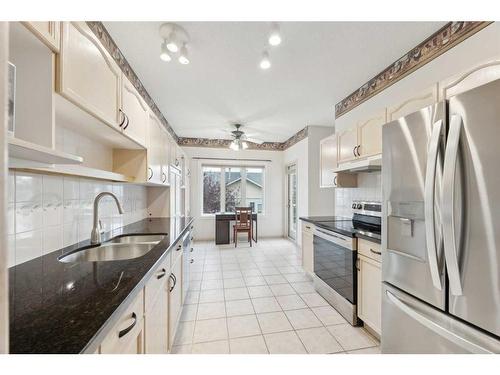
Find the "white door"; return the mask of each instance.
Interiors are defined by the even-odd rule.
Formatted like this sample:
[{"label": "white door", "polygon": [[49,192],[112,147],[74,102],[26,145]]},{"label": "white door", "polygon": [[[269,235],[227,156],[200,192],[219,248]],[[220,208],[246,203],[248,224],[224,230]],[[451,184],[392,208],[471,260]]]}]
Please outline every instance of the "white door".
[{"label": "white door", "polygon": [[297,236],[298,212],[297,209],[297,171],[296,164],[292,164],[287,167],[287,232],[289,238],[295,240],[296,240]]}]

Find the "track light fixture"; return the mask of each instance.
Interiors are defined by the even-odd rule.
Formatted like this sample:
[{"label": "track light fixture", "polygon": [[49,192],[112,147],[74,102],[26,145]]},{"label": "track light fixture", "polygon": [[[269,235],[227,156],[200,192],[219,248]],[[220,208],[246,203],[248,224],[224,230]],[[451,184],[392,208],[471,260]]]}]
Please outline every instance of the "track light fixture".
[{"label": "track light fixture", "polygon": [[275,22],[271,24],[271,31],[269,35],[268,42],[271,46],[277,46],[281,43],[282,39],[281,38],[279,24]]},{"label": "track light fixture", "polygon": [[173,58],[172,54],[180,53],[177,59],[183,65],[189,64],[190,60],[189,60],[187,48],[186,46],[190,39],[188,34],[182,26],[172,23],[163,23],[159,29],[159,34],[163,41],[161,45],[160,59],[167,62],[171,61]]},{"label": "track light fixture", "polygon": [[262,58],[260,62],[260,68],[264,70],[266,70],[270,68],[271,66],[271,62],[269,58],[269,53],[266,51],[264,51],[262,55]]}]

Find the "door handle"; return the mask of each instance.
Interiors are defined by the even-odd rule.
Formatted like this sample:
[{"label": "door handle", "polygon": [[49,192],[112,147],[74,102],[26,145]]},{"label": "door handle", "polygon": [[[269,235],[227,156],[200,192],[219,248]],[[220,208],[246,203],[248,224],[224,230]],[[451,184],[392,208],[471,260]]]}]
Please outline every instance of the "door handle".
[{"label": "door handle", "polygon": [[119,109],[119,113],[123,114],[122,115],[122,121],[117,125],[121,128],[125,122],[126,120],[125,114],[121,108]]},{"label": "door handle", "polygon": [[370,252],[377,255],[381,255],[382,254],[381,251],[376,251],[371,248],[370,247]]},{"label": "door handle", "polygon": [[334,179],[334,186],[337,186],[337,176],[335,176]]},{"label": "door handle", "polygon": [[129,119],[127,115],[125,115],[127,114],[123,112],[124,115],[126,119],[126,124],[123,128],[123,130],[126,130],[128,128],[129,124]]},{"label": "door handle", "polygon": [[149,175],[148,180],[151,180],[153,176],[154,173],[152,168],[150,167],[148,167],[149,173],[150,171],[150,177]]},{"label": "door handle", "polygon": [[356,150],[357,146],[356,145],[353,149],[353,153],[354,157],[358,156],[356,154]]},{"label": "door handle", "polygon": [[455,235],[455,212],[454,208],[455,192],[455,177],[458,157],[460,136],[462,120],[458,115],[452,115],[451,118],[444,161],[442,205],[444,252],[447,266],[450,285],[450,290],[453,295],[459,296],[463,293],[458,262],[458,256],[457,245]]},{"label": "door handle", "polygon": [[124,336],[128,333],[133,329],[137,322],[137,316],[134,311],[132,314],[132,319],[134,320],[132,324],[128,327],[120,331],[119,330],[118,337],[120,338]]},{"label": "door handle", "polygon": [[359,151],[359,150],[361,146],[362,145],[359,145],[355,147],[357,155],[359,158],[361,155]]},{"label": "door handle", "polygon": [[169,277],[172,281],[173,283],[174,284],[170,287],[169,292],[172,292],[175,287],[176,283],[176,278],[174,274],[172,272]]},{"label": "door handle", "polygon": [[438,158],[438,154],[443,121],[439,120],[434,124],[430,140],[426,171],[424,191],[424,210],[425,224],[427,255],[432,281],[435,288],[442,291],[442,285],[439,270],[437,253],[441,246],[441,236],[436,242],[435,229],[436,228],[434,211],[435,207],[435,189],[436,173]]}]

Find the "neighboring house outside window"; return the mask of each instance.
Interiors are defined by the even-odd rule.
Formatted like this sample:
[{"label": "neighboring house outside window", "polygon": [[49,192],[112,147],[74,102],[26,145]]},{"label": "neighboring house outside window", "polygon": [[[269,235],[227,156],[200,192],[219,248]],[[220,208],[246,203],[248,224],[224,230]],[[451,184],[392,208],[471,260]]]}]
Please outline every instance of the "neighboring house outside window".
[{"label": "neighboring house outside window", "polygon": [[218,212],[234,212],[236,206],[253,207],[253,211],[259,213],[264,213],[264,167],[202,166],[203,183],[202,187],[203,201],[203,210],[202,214],[212,214]]}]

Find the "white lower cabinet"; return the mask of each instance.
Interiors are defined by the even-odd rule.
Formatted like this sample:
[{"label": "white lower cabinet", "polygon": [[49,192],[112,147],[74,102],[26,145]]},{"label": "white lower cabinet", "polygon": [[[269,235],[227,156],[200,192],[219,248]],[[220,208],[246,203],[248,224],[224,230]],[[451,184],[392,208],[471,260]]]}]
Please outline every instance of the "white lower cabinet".
[{"label": "white lower cabinet", "polygon": [[369,328],[379,335],[381,332],[381,276],[381,263],[373,259],[363,255],[358,255],[358,315]]},{"label": "white lower cabinet", "polygon": [[302,225],[302,265],[305,270],[309,273],[313,273],[314,264],[313,255],[313,239],[314,225],[308,222],[303,222]]},{"label": "white lower cabinet", "polygon": [[109,333],[101,343],[100,354],[140,354],[144,353],[144,321],[143,317],[144,313],[143,295],[144,295],[142,290],[131,304],[120,317]]},{"label": "white lower cabinet", "polygon": [[[168,316],[169,320],[169,348],[172,347],[180,315],[182,308],[182,279],[183,257],[182,250],[172,265],[170,281],[169,308]],[[174,252],[173,256],[177,255]]]},{"label": "white lower cabinet", "polygon": [[123,313],[95,352],[103,354],[167,354],[172,346],[182,310],[183,302],[183,266],[184,256],[181,250],[177,251],[180,244],[180,240],[172,249],[164,261],[160,264],[145,286]]}]

